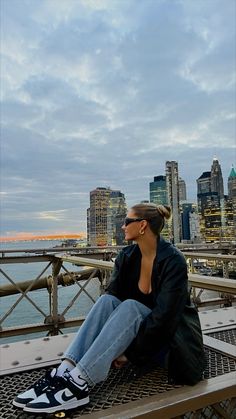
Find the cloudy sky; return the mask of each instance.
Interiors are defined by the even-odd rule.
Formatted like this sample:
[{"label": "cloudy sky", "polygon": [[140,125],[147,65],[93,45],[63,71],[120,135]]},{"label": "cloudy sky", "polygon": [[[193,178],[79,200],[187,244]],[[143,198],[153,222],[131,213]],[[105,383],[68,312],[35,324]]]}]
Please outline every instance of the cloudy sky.
[{"label": "cloudy sky", "polygon": [[186,182],[189,201],[196,201],[196,180],[203,172],[210,170],[214,155],[220,160],[226,187],[231,166],[235,161],[235,122],[236,104],[235,93],[236,47],[236,0],[1,0],[1,123],[1,196],[1,236],[22,232],[49,233],[86,231],[86,209],[89,205],[89,191],[99,186],[109,186],[125,193],[128,206],[149,197],[149,183],[154,176],[164,174],[166,160],[178,160],[179,174]]}]

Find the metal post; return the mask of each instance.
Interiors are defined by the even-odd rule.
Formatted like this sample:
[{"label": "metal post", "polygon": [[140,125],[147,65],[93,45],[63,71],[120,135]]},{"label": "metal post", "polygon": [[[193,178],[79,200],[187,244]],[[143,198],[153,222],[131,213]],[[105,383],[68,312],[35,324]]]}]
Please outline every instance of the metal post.
[{"label": "metal post", "polygon": [[190,273],[194,273],[194,269],[193,260],[194,259],[190,258],[188,260],[189,267],[189,271]]},{"label": "metal post", "polygon": [[105,292],[105,290],[108,284],[109,275],[109,271],[104,269],[100,271],[100,295],[104,294]]},{"label": "metal post", "polygon": [[223,261],[223,277],[225,278],[229,278],[229,274],[228,261]]},{"label": "metal post", "polygon": [[[224,302],[224,307],[231,307],[232,305],[233,295],[229,294],[227,294],[223,293],[222,295],[221,293],[221,298],[225,298],[226,300],[225,304]],[[228,261],[223,261],[223,278],[229,278],[229,270]]]},{"label": "metal post", "polygon": [[51,314],[51,321],[53,325],[53,331],[50,333],[53,335],[57,335],[58,333],[58,319],[59,321],[58,312],[58,275],[62,265],[62,262],[59,260],[52,262],[52,279],[53,277],[52,286],[52,298],[51,300],[52,306],[50,310]]},{"label": "metal post", "polygon": [[[193,258],[191,257],[187,259],[188,263],[189,269],[188,267],[189,273],[194,273],[194,269]],[[195,303],[197,298],[196,292],[196,289],[194,288],[192,288],[192,298]]]}]

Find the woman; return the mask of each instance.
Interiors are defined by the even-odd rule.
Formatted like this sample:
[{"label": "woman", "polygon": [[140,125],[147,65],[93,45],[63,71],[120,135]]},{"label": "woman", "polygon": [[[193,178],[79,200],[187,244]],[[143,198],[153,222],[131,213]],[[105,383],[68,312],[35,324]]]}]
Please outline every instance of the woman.
[{"label": "woman", "polygon": [[190,302],[188,286],[186,261],[180,251],[160,236],[166,219],[170,217],[170,206],[147,204],[136,204],[130,209],[122,227],[125,233],[125,239],[137,243],[126,247],[118,254],[107,293],[99,298],[90,312],[75,338],[65,353],[62,363],[28,390],[16,397],[13,404],[30,412],[51,413],[61,410],[71,409],[89,403],[88,387],[106,379],[112,364],[117,368],[121,368],[129,361],[137,365],[146,365],[155,361],[167,366],[170,380],[177,383],[194,384],[201,380],[204,367],[204,355],[201,330],[197,312]]}]

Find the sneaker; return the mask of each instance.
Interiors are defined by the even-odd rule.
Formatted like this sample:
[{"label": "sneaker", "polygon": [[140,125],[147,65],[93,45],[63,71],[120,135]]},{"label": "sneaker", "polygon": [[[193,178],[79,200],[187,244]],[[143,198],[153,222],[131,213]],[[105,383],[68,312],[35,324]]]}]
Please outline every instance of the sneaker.
[{"label": "sneaker", "polygon": [[28,412],[41,413],[52,413],[63,410],[68,410],[77,408],[77,407],[85,405],[89,403],[88,388],[87,381],[80,379],[83,381],[83,385],[76,383],[73,379],[69,373],[65,373],[62,377],[56,377],[56,379],[52,386],[48,387],[45,392],[36,399],[29,403],[25,406],[24,411]]},{"label": "sneaker", "polygon": [[24,392],[15,397],[13,401],[13,405],[17,407],[24,408],[24,406],[28,403],[34,400],[44,392],[48,386],[52,384],[55,379],[57,370],[55,368],[51,371],[46,371],[45,376],[41,378],[37,381],[30,387]]}]

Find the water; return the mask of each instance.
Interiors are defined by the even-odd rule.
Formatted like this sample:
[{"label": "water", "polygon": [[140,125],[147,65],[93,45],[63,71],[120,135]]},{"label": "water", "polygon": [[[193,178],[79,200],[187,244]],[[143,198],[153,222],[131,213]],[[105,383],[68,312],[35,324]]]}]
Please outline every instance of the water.
[{"label": "water", "polygon": [[[10,314],[6,318],[1,325],[3,328],[22,325],[40,323],[44,322],[44,315],[39,312],[26,298],[23,298]],[[36,263],[27,263],[9,264],[1,265],[1,268],[7,276],[9,276],[15,283],[35,279],[41,272],[47,266],[48,262],[38,262]],[[87,314],[93,304],[92,300],[83,292],[65,315],[66,319],[74,317],[83,316]],[[35,242],[2,243],[0,249],[28,249],[51,248],[62,243],[58,241],[33,241]],[[59,313],[62,313],[72,299],[79,290],[79,286],[76,284],[71,286],[65,287],[60,286],[58,293],[58,303]],[[43,289],[30,292],[28,296],[38,305],[45,315],[49,315],[49,295],[47,290]],[[2,297],[0,303],[0,314],[1,320],[10,309],[14,303],[18,301],[22,294],[17,294],[12,296]],[[100,284],[98,280],[94,280],[87,285],[86,289],[95,300],[98,297]],[[26,335],[17,337],[3,338],[0,343],[12,342],[25,339]],[[63,263],[67,270],[75,272],[81,270],[81,268],[67,263]],[[0,272],[0,285],[6,284],[11,282]],[[35,338],[46,335],[46,332],[27,335],[27,339]],[[41,277],[50,276],[52,267],[51,265],[44,273]],[[74,331],[76,328],[69,328],[66,332]],[[83,285],[84,281],[80,281],[80,284]]]},{"label": "water", "polygon": [[[8,315],[1,325],[3,328],[29,324],[42,323],[44,320],[44,315],[37,311],[27,299],[23,298],[10,315]],[[6,275],[16,282],[35,279],[41,272],[47,266],[48,262],[36,262],[38,263],[7,264],[1,266]],[[0,252],[4,249],[34,249],[51,248],[62,243],[59,241],[33,241],[35,242],[0,243]],[[83,292],[79,298],[65,316],[67,320],[72,317],[85,316],[93,305],[92,300]],[[63,311],[74,296],[78,292],[79,288],[77,284],[66,287],[59,286],[58,299],[59,313],[63,313]],[[38,304],[45,315],[49,315],[49,295],[47,290],[37,290],[29,293],[29,297]],[[0,303],[0,318],[2,319],[12,306],[21,297],[21,293],[15,295],[1,298]],[[87,285],[86,289],[92,296],[95,300],[99,296],[100,288],[100,283],[97,279]],[[1,339],[1,343],[12,342],[25,339],[27,336],[21,336]],[[218,296],[216,292],[204,290],[202,295],[202,299],[212,298]],[[81,268],[75,266],[64,262],[64,265],[68,271],[79,271]],[[31,339],[46,335],[46,332],[29,334],[26,339]],[[0,272],[0,285],[10,283],[4,275]],[[51,274],[51,265],[42,276],[44,277]],[[75,331],[75,328],[70,328],[65,330],[68,332]],[[80,281],[81,286],[84,282]]]}]

